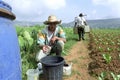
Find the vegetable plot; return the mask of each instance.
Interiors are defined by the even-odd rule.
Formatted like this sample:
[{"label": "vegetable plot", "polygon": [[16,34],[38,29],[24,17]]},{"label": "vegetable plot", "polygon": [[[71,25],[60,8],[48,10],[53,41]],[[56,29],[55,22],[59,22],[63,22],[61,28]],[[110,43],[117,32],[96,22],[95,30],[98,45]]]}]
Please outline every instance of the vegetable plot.
[{"label": "vegetable plot", "polygon": [[116,75],[120,75],[120,56],[119,58],[120,52],[120,29],[101,29],[99,30],[93,30],[93,31],[90,35],[90,39],[89,48],[91,51],[90,56],[93,60],[93,62],[89,64],[90,73],[94,74],[94,75],[98,76],[101,76],[101,73],[105,72],[108,74],[103,78],[105,79],[100,79],[100,77],[99,78],[99,80],[116,80],[118,79],[113,79],[114,75],[113,77],[113,72]]}]

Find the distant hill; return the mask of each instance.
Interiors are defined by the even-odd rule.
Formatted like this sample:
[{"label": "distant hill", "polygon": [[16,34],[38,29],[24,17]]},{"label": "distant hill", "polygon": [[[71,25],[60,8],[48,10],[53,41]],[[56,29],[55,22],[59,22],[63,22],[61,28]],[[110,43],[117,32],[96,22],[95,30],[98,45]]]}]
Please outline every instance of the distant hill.
[{"label": "distant hill", "polygon": [[16,26],[20,26],[27,27],[37,25],[43,25],[43,23],[41,22],[34,22],[22,21],[14,21],[14,25]]},{"label": "distant hill", "polygon": [[[112,19],[107,19],[93,20],[87,20],[88,25],[92,28],[120,28],[120,18],[116,18]],[[71,23],[63,23],[62,26],[67,27],[73,27],[74,26],[74,22],[69,22]]]},{"label": "distant hill", "polygon": [[117,18],[113,19],[108,19],[94,20],[89,20],[88,23],[92,28],[120,28],[120,18]]},{"label": "distant hill", "polygon": [[[93,20],[87,20],[88,25],[92,28],[120,28],[120,18],[116,18],[112,19],[107,19]],[[14,21],[14,25],[23,26],[27,26],[25,27],[30,26],[39,25],[43,25],[43,22],[32,22],[18,21]],[[62,26],[65,27],[73,27],[74,26],[74,22],[69,22],[71,23],[62,23]]]}]

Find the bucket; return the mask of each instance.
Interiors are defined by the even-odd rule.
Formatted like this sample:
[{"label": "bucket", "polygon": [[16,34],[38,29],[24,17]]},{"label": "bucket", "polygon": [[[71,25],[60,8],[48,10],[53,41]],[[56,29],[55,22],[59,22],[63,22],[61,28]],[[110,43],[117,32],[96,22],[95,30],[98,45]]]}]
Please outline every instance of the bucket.
[{"label": "bucket", "polygon": [[64,62],[64,58],[63,58],[59,56],[47,56],[43,58],[42,57],[41,61],[43,68],[43,73],[45,80],[62,80],[63,74],[63,68]]},{"label": "bucket", "polygon": [[27,75],[27,80],[39,80],[39,74],[40,74],[39,70],[33,69],[28,69],[26,73]]},{"label": "bucket", "polygon": [[40,50],[36,55],[36,61],[40,62],[39,61],[44,57],[48,55],[44,53],[43,54],[43,50]]},{"label": "bucket", "polygon": [[40,50],[36,55],[36,61],[38,61],[38,63],[41,59],[49,54],[51,50],[51,47],[49,45],[47,48],[47,52],[45,53],[44,54],[43,50]]},{"label": "bucket", "polygon": [[21,65],[20,50],[18,40],[16,31],[14,26],[13,25],[13,21],[12,21],[15,17],[16,16],[12,15],[11,10],[12,10],[10,6],[6,3],[0,0],[0,80],[22,80],[21,73]]},{"label": "bucket", "polygon": [[88,25],[85,26],[85,30],[86,34],[88,32],[90,32],[90,26]]},{"label": "bucket", "polygon": [[77,27],[73,27],[73,32],[74,34],[78,34],[78,28]]},{"label": "bucket", "polygon": [[63,74],[66,75],[71,75],[72,67],[72,63],[70,64],[64,65],[63,68]]}]

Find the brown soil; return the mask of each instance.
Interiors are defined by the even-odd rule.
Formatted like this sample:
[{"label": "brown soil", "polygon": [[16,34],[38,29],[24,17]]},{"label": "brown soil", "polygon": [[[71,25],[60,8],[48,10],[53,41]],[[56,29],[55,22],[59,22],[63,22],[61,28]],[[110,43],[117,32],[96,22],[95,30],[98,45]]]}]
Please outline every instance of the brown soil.
[{"label": "brown soil", "polygon": [[[108,36],[107,38],[106,40],[101,41],[98,40],[104,39],[101,37],[97,39],[96,37],[98,36],[95,37],[93,38],[94,35],[90,34],[90,38],[89,42],[90,41],[89,45],[89,49],[91,52],[89,53],[90,57],[93,61],[89,64],[89,73],[92,74],[97,77],[100,76],[98,77],[102,77],[102,74],[105,73],[103,78],[105,79],[103,80],[115,80],[111,74],[112,73],[114,74],[117,79],[118,77],[116,76],[120,74],[120,54],[119,47],[120,47],[116,39],[117,36],[113,36],[115,37],[115,39],[111,39],[110,37],[112,36]],[[107,57],[107,58],[106,60],[103,56],[103,54],[110,55],[105,57]],[[109,38],[113,41],[112,43],[108,40],[107,39],[109,39]],[[103,44],[103,41],[104,41],[105,44]],[[95,43],[97,42],[96,41],[98,41],[100,42]]]},{"label": "brown soil", "polygon": [[87,41],[80,41],[78,42],[73,46],[69,52],[70,53],[66,56],[64,56],[65,59],[68,64],[72,62],[73,63],[72,68],[72,74],[69,76],[65,76],[64,75],[63,80],[98,80],[96,79],[90,75],[88,71],[90,71],[88,69],[89,63],[93,62],[92,61],[90,57],[89,56],[90,51],[88,49],[88,43],[85,42]]}]

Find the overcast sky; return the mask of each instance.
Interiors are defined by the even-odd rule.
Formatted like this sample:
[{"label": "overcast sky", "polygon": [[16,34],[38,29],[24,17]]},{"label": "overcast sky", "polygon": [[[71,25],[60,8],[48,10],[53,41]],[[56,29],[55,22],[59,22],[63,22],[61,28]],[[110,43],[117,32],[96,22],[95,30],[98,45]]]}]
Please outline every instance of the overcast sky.
[{"label": "overcast sky", "polygon": [[52,14],[56,15],[58,19],[61,19],[63,23],[64,22],[70,22],[74,20],[74,17],[78,16],[81,12],[87,15],[85,18],[89,20],[98,19],[116,18],[120,18],[120,0],[2,0],[4,1],[11,5],[13,10],[13,12],[16,16],[17,17],[16,20],[23,21],[33,21],[42,22],[46,20],[47,20],[48,16]]}]

